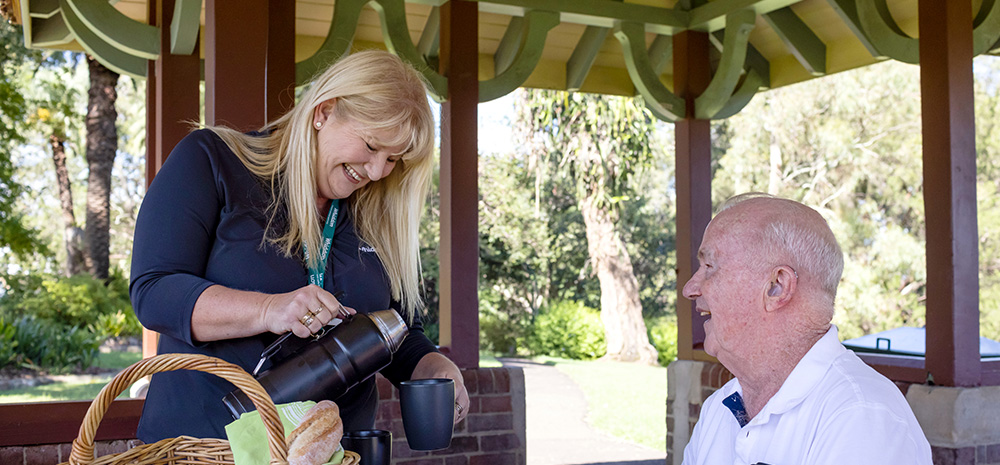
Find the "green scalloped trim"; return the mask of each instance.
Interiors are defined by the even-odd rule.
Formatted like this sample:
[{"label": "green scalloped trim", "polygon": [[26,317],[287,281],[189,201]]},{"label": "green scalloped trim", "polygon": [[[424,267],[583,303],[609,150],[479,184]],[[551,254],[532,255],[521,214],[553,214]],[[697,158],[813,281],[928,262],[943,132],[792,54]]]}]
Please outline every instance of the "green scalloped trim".
[{"label": "green scalloped trim", "polygon": [[744,108],[752,99],[760,88],[765,85],[765,80],[756,70],[750,69],[740,86],[720,110],[713,115],[712,119],[724,119],[733,116]]},{"label": "green scalloped trim", "polygon": [[111,70],[137,78],[145,78],[148,61],[125,52],[113,45],[106,42],[92,31],[75,13],[68,4],[68,0],[60,0],[63,18],[67,25],[83,48],[96,59]]},{"label": "green scalloped trim", "polygon": [[749,36],[755,25],[756,15],[752,10],[741,10],[727,15],[723,49],[722,54],[718,68],[704,92],[695,99],[695,117],[699,119],[711,119],[725,106],[730,99],[739,81],[746,59],[746,54]]},{"label": "green scalloped trim", "polygon": [[503,96],[518,88],[530,75],[540,59],[547,35],[550,30],[559,24],[559,13],[549,11],[529,10],[525,15],[523,40],[513,60],[508,67],[499,74],[488,80],[479,82],[479,103],[486,102]]},{"label": "green scalloped trim", "polygon": [[141,23],[129,18],[114,8],[107,1],[97,0],[61,0],[60,5],[66,17],[67,10],[71,10],[81,26],[83,25],[104,42],[116,47],[125,53],[145,59],[153,60],[157,59],[160,53],[159,40],[159,31],[157,27]]},{"label": "green scalloped trim", "polygon": [[976,17],[974,22],[973,37],[974,46],[973,51],[974,55],[979,55],[991,51],[1000,39],[1000,1],[994,0],[983,0],[979,12]]},{"label": "green scalloped trim", "polygon": [[348,51],[352,43],[361,10],[369,0],[337,0],[334,5],[334,12],[326,38],[318,50],[312,56],[295,64],[296,84],[301,85],[307,84],[315,75],[325,69]]},{"label": "green scalloped trim", "polygon": [[864,0],[857,2],[857,10],[860,26],[871,43],[881,55],[903,62],[913,64],[919,64],[919,40],[908,36],[899,28],[892,17],[884,0]]},{"label": "green scalloped trim", "polygon": [[176,55],[189,55],[195,52],[195,47],[199,36],[200,24],[200,14],[202,6],[202,0],[176,0],[170,27],[170,53]]},{"label": "green scalloped trim", "polygon": [[644,25],[634,22],[622,21],[615,24],[614,34],[621,44],[623,49],[623,55],[629,75],[637,90],[643,97],[647,106],[653,114],[664,121],[673,122],[683,118],[685,114],[685,102],[665,87],[653,70],[645,46]]},{"label": "green scalloped trim", "polygon": [[373,6],[379,14],[382,24],[383,39],[388,50],[409,63],[422,73],[429,85],[429,91],[433,99],[440,103],[445,101],[447,97],[447,79],[429,66],[424,57],[418,50],[410,37],[406,21],[404,0],[373,0]]}]

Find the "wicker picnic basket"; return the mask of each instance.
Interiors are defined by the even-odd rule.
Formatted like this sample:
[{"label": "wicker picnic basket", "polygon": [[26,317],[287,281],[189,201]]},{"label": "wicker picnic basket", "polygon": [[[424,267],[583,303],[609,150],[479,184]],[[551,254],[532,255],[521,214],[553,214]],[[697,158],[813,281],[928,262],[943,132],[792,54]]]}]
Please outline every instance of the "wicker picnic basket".
[{"label": "wicker picnic basket", "polygon": [[[163,354],[140,361],[125,369],[103,388],[86,413],[77,438],[73,442],[69,461],[63,464],[82,465],[234,465],[233,453],[227,440],[217,439],[200,439],[187,436],[166,439],[150,444],[140,445],[125,452],[94,457],[94,438],[99,425],[111,402],[122,392],[142,377],[155,373],[176,370],[194,370],[214,374],[232,383],[246,394],[257,408],[265,425],[272,465],[287,465],[287,447],[281,422],[275,406],[266,392],[256,380],[240,367],[216,358],[195,354]],[[357,465],[360,461],[360,455],[346,450],[342,465]]]}]

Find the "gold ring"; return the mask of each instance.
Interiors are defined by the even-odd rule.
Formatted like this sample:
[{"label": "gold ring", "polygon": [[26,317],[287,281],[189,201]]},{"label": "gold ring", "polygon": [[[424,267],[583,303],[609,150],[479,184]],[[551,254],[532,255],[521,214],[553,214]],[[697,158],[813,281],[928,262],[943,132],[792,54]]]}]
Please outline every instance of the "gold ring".
[{"label": "gold ring", "polygon": [[325,308],[324,306],[320,305],[317,309],[311,312],[312,315],[314,316],[318,316]]},{"label": "gold ring", "polygon": [[314,322],[314,318],[312,314],[308,314],[301,318],[300,321],[303,325],[308,327],[310,325]]}]

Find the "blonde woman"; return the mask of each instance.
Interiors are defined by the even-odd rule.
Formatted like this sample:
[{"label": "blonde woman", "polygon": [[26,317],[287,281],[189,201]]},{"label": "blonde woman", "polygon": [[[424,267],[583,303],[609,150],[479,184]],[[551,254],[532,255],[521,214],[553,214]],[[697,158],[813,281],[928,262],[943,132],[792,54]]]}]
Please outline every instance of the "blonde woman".
[{"label": "blonde woman", "polygon": [[[316,78],[292,111],[250,135],[220,127],[192,131],[171,153],[146,194],[135,230],[130,291],[135,312],[145,327],[160,333],[158,352],[200,353],[220,358],[252,371],[264,348],[287,330],[304,339],[334,319],[349,313],[396,309],[408,323],[410,334],[382,374],[395,383],[409,379],[445,377],[456,380],[456,423],[466,416],[469,400],[459,369],[424,336],[420,316],[418,229],[432,170],[433,118],[419,74],[391,53],[369,50],[344,57]],[[147,443],[179,435],[225,438],[224,425],[233,420],[220,399],[234,387],[216,376],[192,371],[175,371],[152,376],[137,436]],[[378,398],[372,378],[337,399],[347,431],[373,428]],[[333,237],[325,255],[323,240]]]}]

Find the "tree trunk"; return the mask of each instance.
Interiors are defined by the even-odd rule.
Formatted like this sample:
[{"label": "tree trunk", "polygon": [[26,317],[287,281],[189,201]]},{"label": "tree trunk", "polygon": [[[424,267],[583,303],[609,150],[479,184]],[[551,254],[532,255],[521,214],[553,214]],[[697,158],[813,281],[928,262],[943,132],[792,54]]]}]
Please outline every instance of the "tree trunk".
[{"label": "tree trunk", "polygon": [[107,279],[109,275],[110,205],[111,175],[117,148],[116,113],[115,104],[117,98],[116,87],[119,76],[88,55],[90,83],[86,121],[87,136],[86,155],[89,170],[87,196],[86,237],[88,268],[91,275],[98,279]]},{"label": "tree trunk", "polygon": [[579,205],[584,219],[590,259],[599,279],[601,291],[601,317],[604,325],[607,348],[606,358],[623,361],[637,361],[652,365],[657,363],[657,352],[649,342],[647,330],[642,317],[642,306],[639,298],[638,283],[633,271],[631,260],[622,240],[616,230],[614,221],[609,211],[599,206],[592,195],[580,200]]},{"label": "tree trunk", "polygon": [[56,175],[64,226],[64,240],[67,256],[65,266],[65,276],[70,276],[87,271],[86,266],[85,253],[83,247],[83,231],[76,225],[73,204],[71,185],[66,163],[65,138],[54,129],[49,139]]}]

